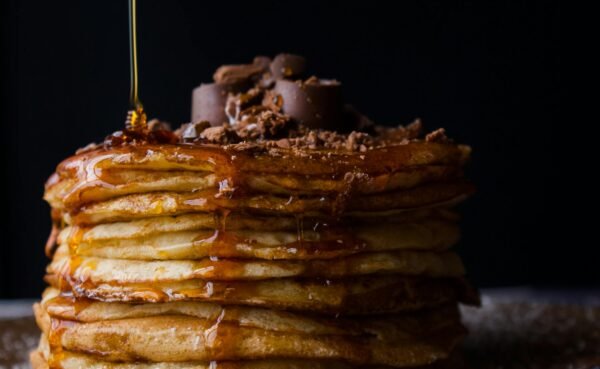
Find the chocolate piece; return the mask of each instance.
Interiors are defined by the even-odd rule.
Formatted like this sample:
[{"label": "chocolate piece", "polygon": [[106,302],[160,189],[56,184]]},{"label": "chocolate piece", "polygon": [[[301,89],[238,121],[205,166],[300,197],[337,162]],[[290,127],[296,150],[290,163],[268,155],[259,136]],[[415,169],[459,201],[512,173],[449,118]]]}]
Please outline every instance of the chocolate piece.
[{"label": "chocolate piece", "polygon": [[200,138],[208,142],[212,143],[221,144],[229,144],[239,142],[240,140],[235,131],[231,130],[228,125],[223,125],[225,126],[210,127],[206,129],[200,134]]},{"label": "chocolate piece", "polygon": [[302,76],[306,66],[306,61],[304,57],[296,55],[290,54],[278,54],[273,60],[270,65],[270,69],[272,76],[276,79],[296,79]]},{"label": "chocolate piece", "polygon": [[214,82],[221,84],[233,84],[248,83],[257,80],[260,75],[266,71],[266,67],[265,60],[261,58],[256,58],[254,64],[226,65],[219,67],[213,76]]},{"label": "chocolate piece", "polygon": [[238,136],[245,140],[270,139],[281,137],[285,137],[292,125],[289,117],[272,111],[262,107],[252,107],[242,112],[241,116],[242,120],[235,126]]},{"label": "chocolate piece", "polygon": [[230,94],[229,95],[226,101],[225,108],[225,113],[229,120],[229,124],[233,124],[239,120],[240,115],[241,111],[251,106],[259,105],[262,99],[263,95],[263,90],[257,88],[253,88],[245,92],[237,94],[236,95]]},{"label": "chocolate piece", "polygon": [[179,135],[183,141],[190,141],[200,136],[201,133],[206,129],[210,127],[210,123],[206,121],[198,121],[200,122],[187,123],[181,126],[175,133]]},{"label": "chocolate piece", "polygon": [[224,83],[212,83],[208,84],[202,84],[193,90],[192,99],[192,111],[191,122],[207,121],[213,126],[221,125],[228,120],[225,111],[225,107],[229,93],[236,93],[244,90],[240,84]]},{"label": "chocolate piece", "polygon": [[377,126],[374,129],[376,135],[380,137],[381,140],[386,141],[394,141],[399,142],[403,140],[407,140],[408,141],[412,140],[417,139],[422,136],[423,132],[423,127],[422,123],[420,119],[417,119],[408,125],[404,126],[391,127]]},{"label": "chocolate piece", "polygon": [[282,108],[282,112],[290,116],[299,123],[311,128],[317,128],[337,130],[348,130],[349,127],[343,127],[343,118],[341,84],[334,80],[319,80],[314,77],[302,83],[299,81],[278,80],[273,90],[283,98]]},{"label": "chocolate piece", "polygon": [[262,106],[263,106],[275,112],[281,112],[282,107],[283,103],[283,98],[273,90],[266,90],[264,94],[262,102],[261,101]]}]

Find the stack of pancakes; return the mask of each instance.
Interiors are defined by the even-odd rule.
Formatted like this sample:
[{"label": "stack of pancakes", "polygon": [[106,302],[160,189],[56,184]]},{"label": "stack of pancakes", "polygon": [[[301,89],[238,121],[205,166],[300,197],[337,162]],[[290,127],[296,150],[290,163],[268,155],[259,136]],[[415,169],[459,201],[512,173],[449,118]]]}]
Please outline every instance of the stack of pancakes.
[{"label": "stack of pancakes", "polygon": [[[457,368],[461,363],[454,350],[465,334],[457,309],[457,302],[476,303],[477,295],[464,280],[464,267],[456,254],[449,250],[459,239],[458,217],[452,208],[474,191],[462,173],[470,150],[436,134],[421,138],[414,137],[414,127],[371,132],[369,145],[334,149],[334,139],[356,140],[356,133],[340,133],[328,143],[304,145],[313,128],[289,133],[284,144],[279,137],[213,143],[199,129],[198,139],[189,140],[189,129],[147,131],[143,137],[126,131],[112,136],[104,145],[88,148],[61,163],[46,185],[45,199],[51,204],[55,226],[46,249],[53,259],[47,270],[48,288],[34,311],[43,334],[39,349],[31,355],[35,368],[247,368],[299,369],[320,368]],[[135,137],[116,142],[115,137]]]}]

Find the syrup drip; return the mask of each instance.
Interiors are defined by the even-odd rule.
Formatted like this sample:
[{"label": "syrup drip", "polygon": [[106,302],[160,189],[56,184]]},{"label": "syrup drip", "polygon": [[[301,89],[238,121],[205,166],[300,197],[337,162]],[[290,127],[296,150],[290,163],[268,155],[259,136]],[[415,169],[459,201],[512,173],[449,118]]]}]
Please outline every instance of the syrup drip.
[{"label": "syrup drip", "polygon": [[136,15],[137,11],[136,0],[129,0],[129,26],[130,48],[130,109],[127,114],[125,125],[127,130],[138,131],[145,130],[147,127],[147,116],[138,95],[138,69],[137,46],[137,36]]},{"label": "syrup drip", "polygon": [[65,356],[62,345],[62,338],[65,332],[76,324],[73,321],[56,319],[51,319],[51,325],[48,337],[48,342],[51,349],[51,354],[48,360],[48,366],[51,368],[60,368],[62,367],[61,363]]}]

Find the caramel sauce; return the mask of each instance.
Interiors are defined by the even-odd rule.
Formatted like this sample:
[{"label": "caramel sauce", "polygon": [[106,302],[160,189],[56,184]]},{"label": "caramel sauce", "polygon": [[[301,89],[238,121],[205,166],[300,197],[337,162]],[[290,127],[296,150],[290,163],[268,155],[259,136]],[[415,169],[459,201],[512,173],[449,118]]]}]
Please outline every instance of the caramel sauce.
[{"label": "caramel sauce", "polygon": [[58,315],[67,319],[74,320],[78,320],[79,314],[91,305],[94,301],[83,297],[76,298],[71,291],[63,291],[57,296],[48,301],[46,308],[50,315]]},{"label": "caramel sauce", "polygon": [[72,227],[70,233],[68,237],[68,241],[69,251],[72,256],[76,256],[79,255],[78,249],[83,237],[83,236],[88,229],[85,227]]},{"label": "caramel sauce", "polygon": [[46,256],[51,258],[57,246],[57,243],[56,243],[58,236],[60,232],[60,227],[54,222],[53,222],[50,235],[49,236],[46,243],[44,248]]},{"label": "caramel sauce", "polygon": [[65,357],[64,351],[62,345],[62,338],[65,332],[76,324],[75,322],[68,320],[64,320],[51,318],[51,324],[50,329],[48,335],[48,342],[51,350],[51,354],[48,360],[48,366],[51,368],[62,368],[61,362]]},{"label": "caramel sauce", "polygon": [[[293,174],[312,177],[321,176],[334,179],[343,178],[346,173],[361,172],[369,175],[384,174],[407,169],[422,164],[459,165],[463,154],[459,147],[428,143],[414,143],[410,145],[391,146],[384,149],[371,150],[363,154],[323,151],[318,150],[305,154],[275,149],[264,149],[256,148],[240,149],[209,144],[197,145],[172,142],[170,135],[152,137],[145,141],[146,137],[141,132],[137,139],[138,144],[125,147],[119,147],[125,140],[118,138],[123,135],[109,136],[107,146],[111,147],[111,151],[99,150],[91,151],[70,157],[61,163],[56,170],[60,178],[46,182],[47,189],[64,179],[70,178],[85,181],[86,168],[119,167],[138,167],[145,170],[143,162],[159,153],[164,158],[159,164],[163,167],[146,169],[188,169],[197,170],[202,169],[214,171],[223,179],[238,179],[247,174],[273,174],[278,175]],[[125,157],[129,157],[128,164],[121,161]],[[95,161],[102,156],[102,162]]]},{"label": "caramel sauce", "polygon": [[147,114],[139,97],[138,55],[137,44],[137,0],[129,0],[129,29],[130,51],[130,92],[129,101],[130,109],[128,110],[125,122],[125,129],[114,133],[105,139],[105,147],[111,147],[135,143],[148,143],[152,144],[161,143],[169,143],[173,144],[178,142],[178,138],[171,131],[163,130],[152,131],[148,129]]},{"label": "caramel sauce", "polygon": [[130,109],[127,115],[126,124],[126,129],[130,131],[141,131],[147,129],[147,117],[142,104],[139,99],[138,90],[138,64],[137,41],[137,7],[136,0],[129,0],[129,25],[130,47],[130,76],[131,80],[130,93]]},{"label": "caramel sauce", "polygon": [[[306,228],[299,226],[297,233],[297,240],[293,242],[274,247],[267,246],[272,260],[292,260],[296,259],[300,260],[327,259],[350,255],[366,250],[368,245],[362,240],[356,237],[348,230],[343,231],[341,230],[329,233],[325,232],[321,233],[319,241],[311,240],[307,241],[304,237],[304,231]],[[209,243],[208,257],[216,261],[222,258],[252,258],[258,256],[253,251],[248,249],[261,247],[255,240],[239,236],[232,232],[227,232],[217,229],[211,236],[207,237],[202,235],[194,240],[194,244]]]},{"label": "caramel sauce", "polygon": [[[157,131],[145,136],[143,132],[134,132],[140,139],[133,139],[134,144],[123,147],[114,147],[109,151],[99,150],[79,155],[68,159],[59,165],[57,171],[62,180],[71,180],[75,185],[70,187],[60,196],[67,211],[77,213],[81,206],[95,199],[94,187],[107,189],[104,193],[114,186],[111,182],[110,170],[133,168],[141,170],[178,170],[187,169],[213,172],[219,182],[228,184],[203,193],[190,193],[185,195],[186,203],[181,204],[193,211],[201,210],[210,211],[220,208],[233,209],[240,209],[240,199],[248,199],[253,190],[248,188],[246,177],[258,174],[276,174],[285,175],[292,172],[296,175],[329,177],[333,179],[340,178],[346,173],[356,173],[344,187],[332,192],[323,192],[321,198],[313,196],[293,195],[286,200],[280,199],[274,211],[302,214],[315,208],[330,208],[330,213],[337,214],[344,212],[349,202],[361,203],[362,199],[352,195],[354,187],[363,180],[368,180],[371,173],[396,171],[402,169],[394,157],[411,155],[417,158],[424,154],[417,148],[408,149],[404,146],[386,148],[383,153],[367,152],[364,161],[356,156],[342,154],[330,159],[325,153],[314,153],[308,158],[292,155],[281,156],[244,151],[232,153],[226,147],[206,145],[199,146],[161,144],[157,146],[144,143]],[[267,197],[257,196],[246,206],[253,208],[268,206]],[[461,193],[471,193],[473,186],[460,182],[454,182],[463,188],[454,188]],[[194,206],[193,199],[203,199],[210,202],[210,206],[203,209]],[[122,143],[128,141],[122,137],[126,134],[122,131],[119,135],[113,135],[111,139]],[[440,160],[447,160],[453,148],[446,148]],[[455,155],[460,156],[458,148]],[[431,151],[426,155],[435,155]],[[421,159],[413,159],[414,163]]]},{"label": "caramel sauce", "polygon": [[[470,304],[477,304],[479,300],[476,291],[461,278],[427,278],[396,276],[390,276],[382,280],[377,277],[359,276],[349,280],[331,280],[319,278],[299,278],[287,279],[299,291],[306,289],[305,295],[295,297],[293,301],[270,295],[267,291],[280,285],[267,281],[229,281],[225,282],[198,280],[188,281],[185,285],[179,286],[166,283],[106,283],[98,285],[88,281],[82,282],[71,279],[73,296],[78,300],[83,298],[82,310],[89,299],[108,302],[155,303],[181,301],[207,301],[228,305],[266,306],[271,309],[299,311],[305,314],[319,313],[333,316],[345,315],[386,313],[402,311],[410,311],[451,301],[458,301]],[[326,299],[318,295],[312,295],[311,290],[323,292],[324,287],[328,290]],[[113,291],[103,289],[104,284],[120,288]],[[360,292],[362,284],[367,292]],[[350,289],[349,281],[354,285]]]},{"label": "caramel sauce", "polygon": [[238,349],[239,343],[242,339],[239,335],[239,311],[235,309],[230,309],[223,307],[218,315],[208,320],[207,327],[203,333],[205,343],[209,358],[216,360],[229,359]]}]

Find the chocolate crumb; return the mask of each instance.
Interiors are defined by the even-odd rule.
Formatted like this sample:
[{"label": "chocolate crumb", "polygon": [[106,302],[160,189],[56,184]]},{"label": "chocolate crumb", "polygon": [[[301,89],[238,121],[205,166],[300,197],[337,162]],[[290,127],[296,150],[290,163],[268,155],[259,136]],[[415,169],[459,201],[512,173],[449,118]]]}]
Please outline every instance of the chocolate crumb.
[{"label": "chocolate crumb", "polygon": [[235,143],[240,141],[239,137],[234,130],[229,129],[229,125],[224,125],[222,126],[210,127],[203,130],[200,134],[200,138],[210,143],[227,144]]},{"label": "chocolate crumb", "polygon": [[278,147],[283,148],[290,148],[290,140],[286,138],[287,139],[282,139],[275,141],[275,143]]},{"label": "chocolate crumb", "polygon": [[162,130],[167,131],[171,131],[171,125],[167,122],[161,121],[158,119],[152,119],[147,123],[149,131],[157,131]]},{"label": "chocolate crumb", "polygon": [[262,101],[263,91],[258,88],[252,88],[244,93],[234,94],[229,94],[225,106],[225,112],[229,120],[229,124],[233,124],[239,120],[241,111],[251,106],[257,106]]},{"label": "chocolate crumb", "polygon": [[422,122],[420,119],[416,119],[416,120],[405,127],[405,129],[407,133],[407,139],[415,139],[419,137],[422,133],[423,131],[423,127]]},{"label": "chocolate crumb", "polygon": [[282,111],[281,110],[283,105],[283,101],[282,96],[271,90],[267,90],[264,94],[262,102],[262,106],[266,107],[266,108],[278,113]]},{"label": "chocolate crumb", "polygon": [[445,133],[445,129],[444,128],[440,128],[430,133],[425,136],[425,141],[428,142],[435,142],[442,143],[449,142],[449,140]]},{"label": "chocolate crumb", "polygon": [[100,147],[102,145],[97,144],[92,142],[83,147],[76,150],[76,155],[94,150]]},{"label": "chocolate crumb", "polygon": [[194,139],[200,136],[203,131],[211,126],[208,121],[199,121],[201,122],[187,123],[181,126],[175,133],[176,135],[180,136],[183,141],[189,141]]}]

